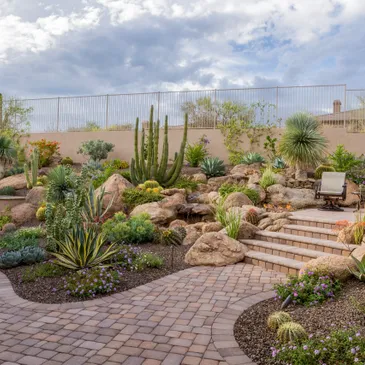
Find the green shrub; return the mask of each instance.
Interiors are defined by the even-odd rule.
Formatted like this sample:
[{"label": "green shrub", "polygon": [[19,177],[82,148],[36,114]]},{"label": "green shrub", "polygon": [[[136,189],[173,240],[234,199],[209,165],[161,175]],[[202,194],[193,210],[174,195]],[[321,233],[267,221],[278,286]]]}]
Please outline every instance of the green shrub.
[{"label": "green shrub", "polygon": [[260,198],[259,193],[255,190],[251,189],[244,185],[234,184],[229,183],[226,183],[222,184],[218,191],[220,196],[224,198],[228,196],[230,194],[234,192],[240,192],[245,194],[254,204],[258,204],[260,200]]},{"label": "green shrub", "polygon": [[44,263],[40,263],[28,268],[26,268],[22,274],[22,281],[25,282],[32,282],[36,281],[37,278],[42,277],[58,277],[64,275],[66,271],[63,267],[56,265],[51,262],[46,262]]},{"label": "green shrub", "polygon": [[130,182],[131,182],[131,178],[130,171],[122,171],[121,173],[120,171],[120,175]]},{"label": "green shrub", "polygon": [[19,174],[23,174],[24,172],[24,167],[18,166],[14,166],[5,171],[5,177],[7,177]]},{"label": "green shrub", "polygon": [[77,153],[84,155],[89,157],[89,159],[97,162],[107,158],[109,152],[113,151],[114,147],[114,144],[106,142],[102,140],[90,140],[88,141],[82,142],[82,143]]},{"label": "green shrub", "polygon": [[265,189],[272,185],[276,184],[277,181],[276,180],[274,172],[273,172],[271,167],[270,166],[266,168],[263,173],[259,183],[261,187]]},{"label": "green shrub", "polygon": [[217,158],[208,157],[203,160],[201,164],[201,169],[203,173],[207,176],[207,178],[223,176],[225,175],[225,168],[224,161]]},{"label": "green shrub", "polygon": [[248,153],[241,158],[240,163],[241,164],[249,165],[257,163],[265,163],[265,158],[258,153],[256,152],[251,152],[249,153]]},{"label": "green shrub", "polygon": [[291,277],[287,283],[283,284],[277,284],[274,286],[277,298],[284,301],[289,295],[292,297],[294,304],[298,304],[308,306],[319,304],[329,299],[334,298],[341,288],[340,282],[327,275],[322,275],[315,272],[307,271],[300,277]]},{"label": "green shrub", "polygon": [[185,158],[189,165],[189,166],[194,167],[198,167],[202,162],[208,155],[208,152],[205,144],[201,142],[198,142],[194,144],[188,144],[186,148],[185,154]]},{"label": "green shrub", "polygon": [[15,196],[16,194],[16,189],[15,191],[14,187],[8,186],[5,187],[0,189],[0,197],[1,195],[6,196]]},{"label": "green shrub", "polygon": [[132,244],[137,244],[149,242],[153,241],[154,237],[154,225],[150,220],[148,214],[142,214],[134,216],[129,219],[122,213],[116,213],[113,218],[110,219],[105,222],[102,227],[102,232],[106,235],[107,239],[113,242]]},{"label": "green shrub", "polygon": [[185,189],[189,192],[193,192],[193,191],[197,190],[198,186],[199,183],[195,181],[188,177],[180,177],[172,187],[172,188]]},{"label": "green shrub", "polygon": [[289,346],[283,346],[281,345],[272,347],[272,357],[275,362],[279,362],[284,364],[299,365],[316,365],[320,364],[333,365],[338,365],[363,364],[365,361],[365,339],[356,327],[350,326],[349,328],[333,330],[325,335],[321,334],[310,336],[310,338],[298,343],[293,343]]},{"label": "green shrub", "polygon": [[344,145],[340,144],[336,148],[335,152],[329,155],[329,161],[330,159],[332,165],[337,172],[347,172],[353,168],[361,164],[362,163],[360,159],[357,159],[355,154],[350,152],[345,149]]},{"label": "green shrub", "polygon": [[39,242],[39,238],[44,237],[44,232],[39,228],[24,228],[4,235],[0,240],[0,248],[4,248],[10,250],[18,250],[28,246],[37,246]]},{"label": "green shrub", "polygon": [[161,201],[165,197],[159,193],[149,192],[142,190],[134,188],[129,188],[124,190],[122,194],[123,198],[123,202],[131,208],[140,205],[147,203],[156,202]]},{"label": "green shrub", "polygon": [[139,259],[140,270],[147,267],[150,268],[160,268],[162,267],[164,263],[164,259],[157,255],[150,253],[142,253]]},{"label": "green shrub", "polygon": [[3,254],[0,258],[0,268],[10,268],[24,264],[27,265],[39,262],[44,261],[46,256],[44,250],[38,247],[27,246],[17,251],[10,251]]},{"label": "green shrub", "polygon": [[314,178],[317,179],[321,179],[322,177],[323,172],[334,172],[336,171],[334,167],[329,165],[321,165],[317,167],[314,174]]},{"label": "green shrub", "polygon": [[76,272],[68,276],[64,279],[64,287],[69,295],[80,298],[84,298],[93,297],[98,294],[102,294],[111,293],[116,291],[116,286],[120,283],[120,279],[122,275],[119,271],[115,270],[109,270],[105,268],[95,267],[97,268],[88,269]]},{"label": "green shrub", "polygon": [[110,167],[114,169],[115,170],[121,170],[129,168],[129,164],[127,161],[118,159],[112,159],[114,160],[104,162],[103,165],[104,168],[108,168]]},{"label": "green shrub", "polygon": [[11,217],[7,215],[1,215],[0,218],[0,230],[2,229],[4,225],[11,222]]},{"label": "green shrub", "polygon": [[31,142],[28,143],[33,147],[34,150],[37,149],[39,153],[39,167],[49,166],[53,160],[54,156],[59,156],[60,144],[59,142],[55,141],[51,141],[44,139],[40,139],[42,140]]},{"label": "green shrub", "polygon": [[60,165],[73,165],[73,159],[69,157],[65,157],[63,158],[62,159],[60,163],[62,164]]}]

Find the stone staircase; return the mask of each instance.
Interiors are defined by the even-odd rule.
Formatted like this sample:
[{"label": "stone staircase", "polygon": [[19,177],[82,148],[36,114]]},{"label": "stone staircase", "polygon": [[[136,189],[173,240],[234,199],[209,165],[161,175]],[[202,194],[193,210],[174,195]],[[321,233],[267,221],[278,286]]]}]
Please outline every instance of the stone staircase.
[{"label": "stone staircase", "polygon": [[337,234],[334,230],[337,221],[306,217],[294,216],[290,218],[291,223],[284,226],[280,232],[260,231],[256,234],[255,239],[249,239],[239,240],[249,248],[245,258],[245,262],[260,266],[269,269],[282,272],[286,274],[297,274],[305,262],[322,256],[335,255],[349,256],[351,250],[357,247],[354,245],[350,245],[350,251],[343,243],[336,242],[337,238]]}]

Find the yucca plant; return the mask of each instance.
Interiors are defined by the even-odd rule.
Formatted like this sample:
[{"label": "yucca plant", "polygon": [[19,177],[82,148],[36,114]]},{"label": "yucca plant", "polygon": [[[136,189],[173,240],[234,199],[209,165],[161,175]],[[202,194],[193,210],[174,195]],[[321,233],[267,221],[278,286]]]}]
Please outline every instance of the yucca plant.
[{"label": "yucca plant", "polygon": [[276,330],[283,324],[292,321],[291,316],[287,313],[283,311],[279,311],[271,314],[268,318],[267,324],[270,329],[272,330]]},{"label": "yucca plant", "polygon": [[9,163],[13,162],[16,158],[17,156],[17,152],[15,147],[11,139],[6,136],[2,135],[0,135],[0,179],[4,177],[6,164]]},{"label": "yucca plant", "polygon": [[85,200],[84,205],[82,212],[83,221],[88,223],[95,224],[99,224],[103,223],[104,219],[106,216],[114,201],[115,196],[113,196],[108,205],[104,210],[103,205],[103,201],[105,194],[105,188],[101,188],[100,194],[96,196],[95,190],[92,184],[90,183],[88,193]]},{"label": "yucca plant", "polygon": [[67,194],[72,192],[76,184],[76,177],[77,177],[70,166],[59,165],[50,171],[48,175],[48,186],[47,201],[54,203],[60,203],[65,201]]},{"label": "yucca plant", "polygon": [[102,265],[120,250],[116,247],[114,243],[105,248],[107,241],[105,235],[101,234],[93,227],[77,226],[65,234],[64,240],[60,240],[56,241],[57,251],[50,253],[56,257],[55,263],[64,267],[75,270],[79,270],[99,266],[108,266],[106,265]]},{"label": "yucca plant", "polygon": [[249,165],[257,163],[265,163],[265,158],[258,153],[256,152],[250,152],[243,156],[240,162],[242,164]]},{"label": "yucca plant", "polygon": [[225,174],[225,170],[224,161],[216,157],[217,158],[213,158],[207,157],[209,158],[205,158],[201,164],[201,169],[204,174],[209,178],[214,177],[224,176]]},{"label": "yucca plant", "polygon": [[326,151],[328,143],[327,139],[321,134],[319,121],[312,115],[308,113],[299,112],[288,118],[286,122],[286,128],[279,145],[279,152],[289,164],[296,167],[296,178],[306,178],[307,174],[303,169],[309,166],[315,166],[322,161]]}]

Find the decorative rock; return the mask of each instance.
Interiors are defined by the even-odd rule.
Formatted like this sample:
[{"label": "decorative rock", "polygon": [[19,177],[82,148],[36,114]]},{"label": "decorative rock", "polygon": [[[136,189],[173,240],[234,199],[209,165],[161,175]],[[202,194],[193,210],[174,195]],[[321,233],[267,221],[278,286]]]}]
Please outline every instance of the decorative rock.
[{"label": "decorative rock", "polygon": [[11,176],[1,179],[0,182],[0,189],[1,189],[8,186],[12,187],[16,190],[24,189],[27,187],[27,183],[26,178],[24,174],[19,174]]},{"label": "decorative rock", "polygon": [[357,225],[356,223],[355,223],[345,227],[338,232],[337,241],[345,244],[355,244],[355,232]]},{"label": "decorative rock", "polygon": [[172,188],[170,189],[165,189],[160,192],[162,195],[171,196],[172,196],[179,193],[184,195],[186,194],[186,190],[184,189]]},{"label": "decorative rock", "polygon": [[212,204],[217,203],[220,198],[220,196],[218,192],[212,192],[208,193],[208,195],[209,203]]},{"label": "decorative rock", "polygon": [[239,231],[237,239],[245,239],[254,238],[256,234],[259,230],[259,228],[252,224],[246,221],[242,221],[240,225]]},{"label": "decorative rock", "polygon": [[202,233],[192,225],[189,225],[184,227],[186,231],[186,236],[183,242],[183,245],[192,245],[201,237]]},{"label": "decorative rock", "polygon": [[12,208],[10,214],[12,218],[13,223],[17,225],[21,225],[26,223],[36,218],[35,217],[35,216],[37,208],[31,204],[29,203],[23,203]]},{"label": "decorative rock", "polygon": [[123,210],[124,206],[123,201],[122,203],[121,195],[125,189],[135,187],[131,183],[119,174],[113,174],[111,177],[95,191],[96,195],[100,194],[103,187],[105,190],[105,194],[103,200],[103,207],[106,208],[114,196],[113,204],[110,208],[110,213],[117,212]]},{"label": "decorative rock", "polygon": [[[171,196],[168,196],[160,202],[161,209],[162,208],[172,208],[176,210],[177,209],[185,204],[186,204],[185,194],[183,194],[180,192],[178,192]],[[181,189],[177,189],[175,190],[179,190]]]},{"label": "decorative rock", "polygon": [[241,243],[219,232],[210,232],[202,235],[189,250],[185,257],[185,263],[192,265],[204,265],[223,266],[237,263],[243,260],[247,251],[248,251],[247,247]]},{"label": "decorative rock", "polygon": [[258,225],[258,228],[264,230],[268,227],[272,225],[273,225],[274,220],[272,218],[268,217],[261,219]]},{"label": "decorative rock", "polygon": [[260,185],[256,184],[248,184],[247,187],[251,189],[256,191],[259,195],[260,202],[263,202],[266,198],[266,194],[265,189],[263,189]]},{"label": "decorative rock", "polygon": [[253,205],[252,201],[243,193],[239,192],[234,192],[230,194],[229,194],[224,203],[224,207],[227,211],[229,208],[236,207],[241,207],[244,205]]},{"label": "decorative rock", "polygon": [[210,222],[212,223],[207,223],[203,225],[202,229],[202,233],[215,232],[217,232],[223,229],[223,227],[221,223],[219,222]]},{"label": "decorative rock", "polygon": [[317,271],[322,274],[332,274],[337,280],[344,281],[351,277],[352,274],[349,272],[348,268],[355,269],[356,267],[354,261],[350,257],[346,257],[337,255],[331,256],[323,256],[309,261],[304,264],[300,271],[299,276],[303,275],[305,271]]},{"label": "decorative rock", "polygon": [[298,209],[316,206],[324,204],[323,199],[317,200],[315,198],[315,194],[314,190],[306,189],[298,189],[285,187],[279,184],[275,184],[267,188],[268,198],[267,200],[271,203],[275,205],[283,205],[290,204],[293,208]]},{"label": "decorative rock", "polygon": [[130,216],[134,216],[143,213],[149,214],[151,220],[154,224],[158,224],[162,225],[167,224],[175,219],[176,219],[176,210],[166,208],[162,208],[158,202],[154,202],[152,203],[148,203],[140,205],[134,208],[130,215]]},{"label": "decorative rock", "polygon": [[284,225],[290,224],[290,220],[288,219],[282,218],[284,219],[280,219],[273,221],[273,224],[265,229],[268,231],[277,232],[281,230],[282,229]]},{"label": "decorative rock", "polygon": [[258,172],[256,172],[251,175],[250,176],[248,182],[249,185],[254,184],[258,184],[261,178],[261,174]]},{"label": "decorative rock", "polygon": [[13,232],[16,230],[16,225],[13,223],[6,223],[2,228],[2,232],[6,233]]},{"label": "decorative rock", "polygon": [[339,205],[345,207],[353,206],[358,203],[359,197],[351,193],[356,192],[360,191],[358,185],[353,182],[349,180],[346,180],[347,186],[346,200],[344,201],[339,201]]},{"label": "decorative rock", "polygon": [[362,245],[354,249],[351,254],[353,256],[358,260],[361,262],[363,259],[365,255],[365,246],[363,245]]},{"label": "decorative rock", "polygon": [[45,199],[46,190],[44,187],[38,186],[40,187],[33,187],[28,193],[25,199],[26,203],[28,203],[34,206],[38,207],[43,200]]},{"label": "decorative rock", "polygon": [[259,173],[261,166],[261,164],[259,163],[249,165],[241,164],[234,166],[230,172],[231,175],[235,175],[235,174],[239,175],[248,176],[253,174],[254,173]]},{"label": "decorative rock", "polygon": [[191,176],[192,181],[197,182],[203,183],[207,183],[207,178],[205,174],[201,173],[198,173]]},{"label": "decorative rock", "polygon": [[218,188],[224,183],[238,183],[242,181],[248,182],[248,178],[242,175],[234,174],[236,175],[230,175],[219,177],[210,178],[208,181],[208,185],[212,185]]},{"label": "decorative rock", "polygon": [[207,193],[202,193],[204,194],[199,194],[195,200],[196,201],[188,201],[190,202],[194,202],[202,204],[209,204],[210,202],[209,198],[209,194]]},{"label": "decorative rock", "polygon": [[169,226],[169,228],[181,227],[185,227],[189,224],[183,220],[175,219],[177,220],[172,221]]},{"label": "decorative rock", "polygon": [[281,175],[283,174],[275,173],[277,174],[274,174],[276,180],[276,184],[279,184],[285,186],[286,184],[286,180],[285,176]]},{"label": "decorative rock", "polygon": [[207,204],[204,204],[192,203],[190,204],[184,204],[178,207],[178,213],[184,215],[188,216],[193,214],[198,215],[212,215],[213,211],[211,206]]}]

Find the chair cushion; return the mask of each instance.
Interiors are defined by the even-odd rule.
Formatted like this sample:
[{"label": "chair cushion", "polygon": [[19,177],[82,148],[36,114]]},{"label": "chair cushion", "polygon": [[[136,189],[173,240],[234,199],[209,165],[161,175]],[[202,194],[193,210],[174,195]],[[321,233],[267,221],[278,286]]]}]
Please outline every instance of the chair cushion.
[{"label": "chair cushion", "polygon": [[322,176],[321,185],[319,193],[321,194],[332,195],[330,194],[337,195],[341,195],[343,191],[343,187],[345,183],[346,174],[341,172],[323,172]]}]

